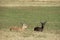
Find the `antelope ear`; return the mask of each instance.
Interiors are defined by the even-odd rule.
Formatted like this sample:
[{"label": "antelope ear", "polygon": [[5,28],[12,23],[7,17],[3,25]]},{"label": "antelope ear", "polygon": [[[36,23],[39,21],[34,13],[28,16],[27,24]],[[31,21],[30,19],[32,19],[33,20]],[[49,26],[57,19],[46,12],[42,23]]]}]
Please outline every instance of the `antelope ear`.
[{"label": "antelope ear", "polygon": [[48,22],[46,21],[45,21],[44,24]]},{"label": "antelope ear", "polygon": [[42,21],[39,23],[43,24],[47,23],[47,21]]}]

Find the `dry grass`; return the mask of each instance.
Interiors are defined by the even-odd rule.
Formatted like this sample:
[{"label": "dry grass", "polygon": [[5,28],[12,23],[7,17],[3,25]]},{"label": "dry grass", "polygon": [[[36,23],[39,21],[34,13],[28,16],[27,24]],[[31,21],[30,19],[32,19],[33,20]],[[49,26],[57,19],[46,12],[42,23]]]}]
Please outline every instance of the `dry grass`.
[{"label": "dry grass", "polygon": [[33,0],[14,0],[16,1],[12,0],[14,1],[10,0],[0,0],[0,6],[10,7],[23,6],[60,6],[60,1],[58,0],[45,0],[47,1],[41,0],[34,0],[34,2],[31,1]]},{"label": "dry grass", "polygon": [[[21,9],[17,8],[2,8],[4,7],[0,8],[0,30],[1,28],[0,33],[0,40],[60,40],[60,18],[59,20],[60,16],[60,7],[30,7],[32,8],[28,7],[27,9],[27,7],[22,9],[21,7]],[[22,21],[26,21],[23,23],[28,22],[26,23],[32,26],[30,27],[26,30],[25,30],[22,32],[13,31],[9,31],[9,28],[9,27],[13,25],[17,25],[20,26],[20,22],[24,22]],[[48,20],[48,22],[45,27],[44,32],[34,32],[32,28],[33,28],[38,25],[36,24],[39,24],[40,20]],[[7,28],[8,28],[8,29],[4,29]],[[24,11],[24,12],[23,13],[23,11]],[[32,13],[33,13],[33,14],[32,15]],[[52,23],[51,24],[51,22],[52,22]],[[56,23],[55,24],[55,22],[56,22]],[[58,22],[59,22],[59,23],[58,24]],[[50,33],[50,31],[51,31],[51,32]]]},{"label": "dry grass", "polygon": [[60,40],[60,34],[51,33],[47,32],[39,32],[29,31],[25,30],[24,32],[17,32],[11,31],[7,30],[9,31],[5,30],[4,32],[4,30],[0,30],[0,40]]}]

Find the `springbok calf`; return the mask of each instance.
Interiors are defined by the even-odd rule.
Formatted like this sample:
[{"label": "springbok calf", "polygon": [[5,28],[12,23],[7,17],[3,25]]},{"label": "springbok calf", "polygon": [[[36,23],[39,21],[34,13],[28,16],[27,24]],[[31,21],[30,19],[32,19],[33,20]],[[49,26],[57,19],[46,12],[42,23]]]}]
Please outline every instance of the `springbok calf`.
[{"label": "springbok calf", "polygon": [[22,27],[15,27],[15,26],[10,28],[10,31],[13,31],[11,30],[16,31],[24,31],[27,27],[27,25],[25,24],[23,24]]},{"label": "springbok calf", "polygon": [[42,32],[44,28],[44,26],[46,22],[41,22],[41,27],[36,27],[35,26],[34,31],[41,31]]}]

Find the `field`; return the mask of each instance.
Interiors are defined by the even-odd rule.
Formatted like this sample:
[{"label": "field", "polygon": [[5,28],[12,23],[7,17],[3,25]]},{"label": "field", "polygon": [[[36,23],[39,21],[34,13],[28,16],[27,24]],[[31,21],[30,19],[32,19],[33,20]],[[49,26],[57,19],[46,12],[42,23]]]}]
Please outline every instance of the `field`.
[{"label": "field", "polygon": [[[42,6],[38,7],[34,7],[30,6],[32,7],[0,7],[0,40],[60,40],[60,7],[40,7]],[[14,26],[21,27],[21,23],[25,23],[29,26],[28,27],[25,31],[22,32],[12,31],[9,30],[10,26]],[[37,32],[33,31],[34,27],[39,26],[40,25],[40,21],[47,21],[47,23],[46,24],[43,32]]]}]

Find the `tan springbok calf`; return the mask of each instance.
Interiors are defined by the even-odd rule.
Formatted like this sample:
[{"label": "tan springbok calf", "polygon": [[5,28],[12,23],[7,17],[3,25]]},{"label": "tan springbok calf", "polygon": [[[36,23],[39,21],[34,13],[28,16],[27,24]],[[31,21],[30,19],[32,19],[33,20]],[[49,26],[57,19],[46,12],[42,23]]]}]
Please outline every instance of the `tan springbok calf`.
[{"label": "tan springbok calf", "polygon": [[25,24],[23,24],[22,27],[15,27],[15,26],[10,28],[10,31],[13,31],[11,30],[16,31],[24,31],[27,27],[27,25]]}]

